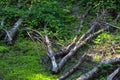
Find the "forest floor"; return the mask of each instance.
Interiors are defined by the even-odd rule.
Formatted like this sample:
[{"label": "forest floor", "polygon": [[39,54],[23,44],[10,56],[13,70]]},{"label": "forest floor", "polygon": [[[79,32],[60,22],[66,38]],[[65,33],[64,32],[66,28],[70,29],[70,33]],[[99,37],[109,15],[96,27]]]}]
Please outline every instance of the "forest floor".
[{"label": "forest floor", "polygon": [[[62,70],[59,74],[51,74],[50,70],[49,72],[50,66],[50,61],[46,61],[43,59],[46,55],[46,51],[43,45],[38,43],[33,42],[27,39],[19,38],[18,39],[15,43],[15,44],[10,46],[6,46],[1,40],[0,45],[0,80],[55,80],[62,75],[63,75],[76,64],[81,56],[82,55],[85,53],[87,53],[87,55],[84,62],[80,65],[77,71],[68,78],[66,79],[69,80],[74,80],[80,76],[82,74],[90,70],[97,65],[98,65],[99,62],[118,56],[120,56],[120,37],[119,35],[120,33],[112,33],[114,34],[107,33],[105,32],[96,37],[95,39],[84,46],[80,49],[74,57],[70,59]],[[106,76],[110,74],[113,70],[114,72],[114,68],[120,66],[120,64],[118,64],[113,67],[112,65],[106,65],[109,66],[109,67],[102,70],[98,73],[96,75],[95,80],[106,80]]]}]

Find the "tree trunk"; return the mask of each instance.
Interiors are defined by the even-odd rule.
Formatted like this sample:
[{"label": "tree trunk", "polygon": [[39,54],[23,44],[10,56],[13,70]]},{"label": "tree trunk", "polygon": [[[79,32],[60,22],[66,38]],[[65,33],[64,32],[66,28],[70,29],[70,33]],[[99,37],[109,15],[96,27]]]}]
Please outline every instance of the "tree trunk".
[{"label": "tree trunk", "polygon": [[7,44],[12,44],[13,39],[16,33],[19,28],[21,23],[22,23],[23,19],[22,18],[18,19],[18,21],[14,24],[13,28],[9,30],[10,31],[5,30],[6,34],[5,41],[6,39]]},{"label": "tree trunk", "polygon": [[79,60],[77,64],[71,69],[66,73],[64,73],[66,74],[62,76],[57,80],[64,80],[68,77],[74,72],[75,72],[80,65],[81,63],[82,65],[82,61],[83,62],[86,55],[86,52]]},{"label": "tree trunk", "polygon": [[100,66],[102,66],[102,64],[109,64],[120,63],[120,57],[116,57],[118,58],[112,58],[112,59],[101,62],[99,65],[88,72],[82,75],[78,78],[75,80],[88,80],[94,76],[96,72],[97,74],[98,71]]},{"label": "tree trunk", "polygon": [[47,53],[51,60],[52,66],[52,72],[57,73],[58,72],[58,68],[55,57],[54,56],[54,52],[53,52],[51,43],[47,35],[45,35],[45,37],[47,48]]}]

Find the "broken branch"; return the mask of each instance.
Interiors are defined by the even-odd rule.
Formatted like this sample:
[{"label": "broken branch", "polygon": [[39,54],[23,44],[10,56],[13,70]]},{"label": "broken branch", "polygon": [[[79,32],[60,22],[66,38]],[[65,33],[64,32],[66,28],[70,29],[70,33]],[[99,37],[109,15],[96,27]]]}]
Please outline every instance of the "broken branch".
[{"label": "broken branch", "polygon": [[84,59],[86,55],[86,52],[79,60],[77,64],[71,69],[66,73],[65,74],[65,75],[60,77],[58,80],[64,80],[77,70],[77,69],[84,60]]}]

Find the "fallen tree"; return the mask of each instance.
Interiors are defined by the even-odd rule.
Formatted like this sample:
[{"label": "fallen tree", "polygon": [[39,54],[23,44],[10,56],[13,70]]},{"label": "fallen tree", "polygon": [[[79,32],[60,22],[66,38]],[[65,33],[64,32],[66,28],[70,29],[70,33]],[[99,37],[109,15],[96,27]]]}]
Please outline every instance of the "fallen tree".
[{"label": "fallen tree", "polygon": [[[101,12],[103,13],[99,16],[96,17],[98,18],[93,19],[91,23],[90,22],[90,27],[79,39],[80,34],[79,36],[81,29],[82,29],[85,16],[87,15],[89,10],[91,9],[89,8],[81,18],[80,25],[80,26],[77,32],[78,32],[77,36],[76,34],[72,41],[67,47],[60,49],[60,51],[56,52],[52,49],[53,46],[51,40],[50,42],[49,38],[47,34],[46,35],[42,37],[42,39],[43,37],[42,42],[45,44],[47,51],[47,53],[50,59],[52,64],[52,69],[50,70],[54,73],[58,73],[63,67],[68,60],[69,59],[74,55],[75,55],[76,51],[79,49],[89,41],[96,36],[104,31],[109,30],[109,28],[113,27],[116,28],[118,28],[114,26],[104,22],[102,19],[104,17],[105,13],[106,12]],[[58,62],[56,61],[56,57],[58,57],[59,58],[62,54],[62,57],[60,61]],[[74,72],[74,70],[72,70],[68,75]],[[36,39],[40,42],[42,41],[40,40],[39,39],[39,38]],[[79,63],[78,63],[76,68],[81,64]],[[35,40],[37,36],[38,37],[38,34],[35,38],[35,36],[31,36],[34,37]],[[45,26],[47,27],[46,24]],[[81,62],[81,59],[80,60]]]},{"label": "fallen tree", "polygon": [[88,72],[82,75],[78,78],[75,80],[88,80],[94,76],[99,70],[99,66],[100,67],[104,64],[111,64],[120,63],[120,57],[115,57],[117,58],[114,58],[101,62],[99,65]]},{"label": "fallen tree", "polygon": [[64,80],[77,70],[81,63],[82,64],[84,60],[85,55],[86,57],[86,52],[79,60],[77,64],[71,69],[66,73],[64,73],[66,74],[62,76],[57,80]]}]

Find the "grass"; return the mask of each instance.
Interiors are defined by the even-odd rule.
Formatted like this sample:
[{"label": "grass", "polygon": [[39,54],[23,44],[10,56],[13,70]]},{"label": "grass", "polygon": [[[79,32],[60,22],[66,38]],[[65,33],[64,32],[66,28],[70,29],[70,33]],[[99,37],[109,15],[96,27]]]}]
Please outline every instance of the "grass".
[{"label": "grass", "polygon": [[[46,55],[45,49],[44,49],[42,45],[39,45],[28,40],[24,40],[20,39],[16,41],[15,45],[11,46],[7,47],[9,46],[0,46],[0,80],[28,80],[56,80],[57,76],[58,75],[52,75],[49,71],[45,69],[45,65],[41,63],[40,62],[40,58],[44,56],[45,55]],[[39,46],[38,47],[38,48],[35,47]]]}]

